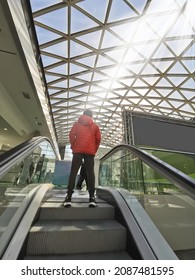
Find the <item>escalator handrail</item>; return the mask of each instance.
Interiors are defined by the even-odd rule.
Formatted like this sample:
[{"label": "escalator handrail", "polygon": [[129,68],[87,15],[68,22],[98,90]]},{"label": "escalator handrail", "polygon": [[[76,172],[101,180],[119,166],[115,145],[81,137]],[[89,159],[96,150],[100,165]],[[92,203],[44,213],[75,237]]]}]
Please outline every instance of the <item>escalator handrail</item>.
[{"label": "escalator handrail", "polygon": [[8,171],[19,161],[23,159],[25,155],[27,155],[38,145],[42,142],[44,141],[48,141],[52,147],[54,152],[55,152],[57,159],[57,155],[54,146],[48,137],[39,136],[37,137],[33,137],[33,138],[22,143],[8,151],[0,155],[0,178]]},{"label": "escalator handrail", "polygon": [[22,151],[35,146],[41,142],[45,140],[49,141],[51,145],[53,145],[52,144],[49,139],[49,138],[41,136],[37,136],[39,137],[34,137],[31,139],[19,144],[19,145],[16,146],[0,155],[0,167],[7,163],[9,161],[16,156],[22,152]]},{"label": "escalator handrail", "polygon": [[154,156],[136,147],[126,144],[120,144],[115,147],[100,159],[100,164],[102,163],[101,162],[107,159],[115,153],[120,150],[125,149],[130,151],[136,156],[148,165],[153,168],[164,176],[179,188],[179,189],[188,194],[195,199],[195,180],[173,167],[167,163],[166,163]]}]

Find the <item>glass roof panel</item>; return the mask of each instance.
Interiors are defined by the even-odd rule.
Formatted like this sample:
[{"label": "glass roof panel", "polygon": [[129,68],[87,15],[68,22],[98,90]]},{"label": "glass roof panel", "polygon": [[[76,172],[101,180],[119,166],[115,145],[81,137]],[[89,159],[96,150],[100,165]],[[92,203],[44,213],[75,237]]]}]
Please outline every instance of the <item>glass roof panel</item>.
[{"label": "glass roof panel", "polygon": [[96,56],[97,55],[91,55],[93,56],[89,56],[78,59],[77,61],[88,66],[93,67],[95,62]]},{"label": "glass roof panel", "polygon": [[34,14],[34,22],[44,68],[48,91],[51,101],[51,107],[58,130],[56,131],[60,145],[67,145],[69,140],[68,134],[72,125],[85,108],[91,108],[94,112],[94,119],[100,126],[102,133],[102,145],[109,146],[119,144],[122,140],[122,130],[123,126],[122,113],[123,109],[172,117],[183,120],[195,117],[195,83],[194,79],[195,63],[195,6],[193,0],[112,0],[55,1],[49,0],[42,1],[30,0]]},{"label": "glass roof panel", "polygon": [[169,79],[176,87],[183,82],[186,78],[187,77],[176,76],[173,76],[169,77]]},{"label": "glass roof panel", "polygon": [[96,66],[98,67],[112,65],[114,64],[114,62],[104,56],[100,55],[99,54],[98,59]]},{"label": "glass roof panel", "polygon": [[45,67],[52,64],[61,61],[59,59],[52,57],[47,56],[45,55],[41,55],[42,60],[44,67]]},{"label": "glass roof panel", "polygon": [[187,21],[186,16],[185,16],[181,14],[177,21],[173,26],[172,28],[168,34],[168,36],[181,36],[192,35],[193,33],[193,28],[189,22]]},{"label": "glass roof panel", "polygon": [[193,98],[195,101],[195,95],[194,91],[192,91],[182,90],[183,97],[184,95],[187,99],[188,100]]},{"label": "glass roof panel", "polygon": [[97,24],[92,20],[82,13],[76,9],[72,7],[71,10],[71,15],[72,19],[71,24],[71,33],[75,33],[80,31],[83,30],[91,28],[95,26],[97,26]]},{"label": "glass roof panel", "polygon": [[178,57],[181,53],[185,52],[186,48],[188,48],[189,44],[191,44],[192,40],[190,39],[178,39],[177,41],[175,40],[167,42],[168,47],[169,46],[173,53],[175,53]]},{"label": "glass roof panel", "polygon": [[55,4],[59,2],[61,2],[61,0],[49,0],[39,1],[33,0],[35,1],[31,1],[31,7],[33,12],[37,11]]},{"label": "glass roof panel", "polygon": [[60,8],[62,9],[55,10],[51,12],[49,12],[40,16],[36,17],[35,20],[43,24],[56,30],[58,30],[64,33],[67,33],[67,8]]},{"label": "glass roof panel", "polygon": [[86,47],[73,41],[71,41],[70,44],[70,57],[73,57],[88,53],[91,52],[89,51],[91,50]]},{"label": "glass roof panel", "polygon": [[67,66],[68,65],[64,64],[53,68],[48,71],[49,72],[63,74],[61,75],[66,75],[67,73]]},{"label": "glass roof panel", "polygon": [[122,45],[122,41],[110,32],[109,31],[105,31],[104,36],[104,37],[101,47],[103,48],[116,47]]},{"label": "glass roof panel", "polygon": [[127,42],[130,42],[132,39],[132,37],[135,33],[138,25],[138,21],[135,21],[131,22],[126,22],[116,25],[110,27],[110,31],[111,30],[122,39]]},{"label": "glass roof panel", "polygon": [[133,0],[128,0],[128,2],[132,5],[133,5],[134,8],[141,13],[142,13],[143,10],[147,2],[147,0],[139,0],[141,1]]},{"label": "glass roof panel", "polygon": [[54,40],[58,38],[60,38],[60,36],[59,35],[55,33],[45,29],[38,26],[36,26],[36,31],[38,39],[40,45],[49,41]]},{"label": "glass roof panel", "polygon": [[61,42],[59,43],[53,44],[50,46],[43,48],[41,49],[45,52],[47,52],[51,54],[51,53],[56,55],[59,56],[63,57],[67,57],[68,53],[67,52],[67,42]]},{"label": "glass roof panel", "polygon": [[66,88],[67,86],[67,81],[60,81],[62,82],[55,83],[54,86],[57,87]]},{"label": "glass roof panel", "polygon": [[56,80],[58,78],[56,76],[48,75],[46,74],[45,76],[48,83],[49,83]]},{"label": "glass roof panel", "polygon": [[182,62],[188,70],[189,72],[193,73],[195,70],[195,52],[194,54],[194,60],[184,60],[183,58]]},{"label": "glass roof panel", "polygon": [[79,73],[80,71],[84,71],[86,68],[79,66],[75,64],[71,63],[70,66],[70,73],[69,71],[70,74]]},{"label": "glass roof panel", "polygon": [[136,14],[135,11],[132,10],[130,6],[125,3],[125,1],[117,0],[113,0],[112,3],[111,9],[108,20],[110,21],[114,21],[123,19],[130,18],[137,15]]},{"label": "glass roof panel", "polygon": [[99,0],[98,3],[98,10],[97,7],[97,0],[84,0],[86,1],[82,1],[78,3],[77,2],[77,6],[81,7],[82,8],[91,15],[101,21],[104,22],[105,17],[106,13],[107,6],[108,4],[108,0]]},{"label": "glass roof panel", "polygon": [[160,58],[164,57],[169,58],[174,58],[174,54],[163,44],[161,44],[154,54],[153,57],[154,58]]},{"label": "glass roof panel", "polygon": [[101,29],[100,31],[97,31],[91,32],[87,34],[80,36],[77,37],[77,39],[78,39],[82,42],[83,42],[88,45],[92,47],[97,49],[99,45],[100,41],[100,37],[102,33]]},{"label": "glass roof panel", "polygon": [[164,1],[152,0],[149,6],[148,13],[162,13],[160,12],[175,10],[179,6],[177,1],[173,0]]}]

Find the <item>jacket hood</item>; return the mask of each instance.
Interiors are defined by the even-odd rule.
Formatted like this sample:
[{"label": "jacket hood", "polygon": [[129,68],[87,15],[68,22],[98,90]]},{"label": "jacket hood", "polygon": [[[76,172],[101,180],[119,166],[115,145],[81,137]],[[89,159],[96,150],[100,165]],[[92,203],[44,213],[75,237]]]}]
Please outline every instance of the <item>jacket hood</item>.
[{"label": "jacket hood", "polygon": [[79,117],[78,122],[82,125],[87,126],[91,126],[93,123],[93,119],[90,117],[86,115],[83,115]]}]

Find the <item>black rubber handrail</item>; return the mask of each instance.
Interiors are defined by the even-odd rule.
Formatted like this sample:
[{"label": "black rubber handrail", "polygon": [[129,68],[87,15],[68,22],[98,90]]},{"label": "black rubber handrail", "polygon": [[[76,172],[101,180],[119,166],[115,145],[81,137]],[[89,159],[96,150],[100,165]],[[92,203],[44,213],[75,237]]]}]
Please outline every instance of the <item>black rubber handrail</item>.
[{"label": "black rubber handrail", "polygon": [[129,145],[125,144],[121,144],[121,145],[116,146],[100,159],[100,163],[108,158],[114,154],[118,151],[123,150],[128,150],[134,154],[137,157],[144,162],[149,166],[153,168],[174,184],[180,189],[194,199],[195,199],[195,180],[170,165],[166,163],[154,156],[136,147]]},{"label": "black rubber handrail", "polygon": [[52,144],[49,139],[49,138],[41,136],[37,136],[39,137],[34,137],[31,139],[19,144],[19,145],[16,146],[0,155],[0,167],[4,165],[5,163],[9,161],[14,157],[20,153],[24,150],[35,146],[41,142],[45,140],[50,142],[51,146]]},{"label": "black rubber handrail", "polygon": [[[22,160],[25,154],[27,155],[28,154],[38,145],[42,142],[44,141],[48,141],[52,147],[54,152],[56,153],[53,145],[49,138],[41,136],[37,136],[39,137],[34,137],[31,139],[22,143],[8,151],[7,151],[1,155],[0,156],[0,178],[11,168],[15,165],[17,161]],[[56,158],[58,158],[57,156],[56,154]]]},{"label": "black rubber handrail", "polygon": [[16,146],[0,155],[0,166],[1,166],[11,159],[12,158],[21,151],[23,150],[32,144],[37,140],[37,138],[33,138],[31,139],[26,141]]}]

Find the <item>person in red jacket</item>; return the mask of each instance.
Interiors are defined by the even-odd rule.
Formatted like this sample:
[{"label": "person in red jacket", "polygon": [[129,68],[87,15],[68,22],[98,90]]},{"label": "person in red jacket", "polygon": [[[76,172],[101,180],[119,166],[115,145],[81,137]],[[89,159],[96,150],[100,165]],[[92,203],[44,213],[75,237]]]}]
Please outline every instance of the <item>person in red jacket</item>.
[{"label": "person in red jacket", "polygon": [[97,151],[99,147],[101,140],[101,135],[100,130],[97,124],[95,124],[92,118],[92,110],[86,109],[83,114],[79,117],[77,122],[73,126],[70,131],[69,136],[71,147],[73,153],[73,157],[72,161],[71,168],[67,190],[67,195],[63,204],[66,208],[71,206],[71,198],[74,191],[73,191],[75,184],[76,176],[81,165],[83,160],[85,165],[87,174],[87,186],[89,194],[89,207],[94,207],[97,205],[94,194],[95,192],[95,183],[94,162],[94,158]]}]

